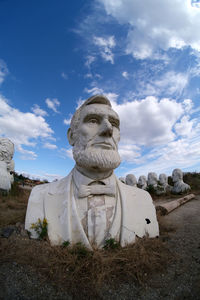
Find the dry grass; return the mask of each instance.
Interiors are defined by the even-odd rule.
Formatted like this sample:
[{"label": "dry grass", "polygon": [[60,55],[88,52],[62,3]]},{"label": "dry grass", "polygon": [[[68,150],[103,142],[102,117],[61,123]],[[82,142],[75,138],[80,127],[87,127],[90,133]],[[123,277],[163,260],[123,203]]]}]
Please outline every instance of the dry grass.
[{"label": "dry grass", "polygon": [[68,247],[51,247],[48,241],[41,241],[31,240],[17,236],[14,236],[9,239],[1,239],[1,243],[0,252],[1,262],[10,261],[14,261],[21,264],[25,264],[33,267],[45,276],[46,280],[50,280],[59,287],[64,287],[73,295],[85,299],[89,297],[98,297],[100,288],[105,284],[113,286],[117,286],[121,283],[133,282],[140,284],[147,280],[155,272],[164,270],[173,257],[164,244],[160,239],[140,239],[134,244],[127,247],[114,250],[97,250],[93,252],[87,250],[81,245],[77,245],[72,248]]},{"label": "dry grass", "polygon": [[[20,236],[15,233],[8,239],[0,238],[0,262],[14,261],[20,264],[29,265],[43,275],[44,280],[49,280],[58,287],[67,289],[73,295],[82,299],[99,298],[99,292],[103,285],[118,286],[122,283],[136,282],[134,283],[142,284],[151,277],[154,272],[161,272],[165,271],[166,267],[174,258],[167,248],[165,242],[165,238],[171,229],[164,225],[161,217],[161,237],[154,239],[140,239],[134,244],[124,248],[105,250],[98,250],[91,252],[86,249],[81,245],[77,245],[73,247],[53,247],[46,241],[31,240]],[[10,195],[4,196],[0,196],[0,227],[13,224],[17,222],[24,222],[27,203],[30,191],[20,189],[16,186],[14,191],[11,191]]]},{"label": "dry grass", "polygon": [[17,223],[18,222],[24,222],[27,204],[30,191],[24,190],[19,188],[17,184],[14,184],[9,194],[5,195],[4,196],[1,192],[0,195],[0,226],[13,225]]}]

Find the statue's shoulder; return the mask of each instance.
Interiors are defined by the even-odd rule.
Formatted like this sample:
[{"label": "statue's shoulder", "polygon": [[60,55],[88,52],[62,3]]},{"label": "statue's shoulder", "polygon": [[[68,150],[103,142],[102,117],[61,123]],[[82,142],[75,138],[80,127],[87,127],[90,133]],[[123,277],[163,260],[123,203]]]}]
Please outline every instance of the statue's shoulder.
[{"label": "statue's shoulder", "polygon": [[132,200],[134,196],[135,201],[136,200],[138,199],[140,202],[143,201],[148,201],[152,202],[152,199],[150,194],[146,191],[137,187],[130,186],[125,184],[119,180],[117,178],[119,188],[122,193],[127,195],[127,199],[131,198]]},{"label": "statue's shoulder", "polygon": [[44,194],[48,193],[51,194],[62,193],[68,184],[70,184],[71,180],[71,172],[70,174],[63,178],[59,180],[49,183],[38,185],[33,188],[31,194]]}]

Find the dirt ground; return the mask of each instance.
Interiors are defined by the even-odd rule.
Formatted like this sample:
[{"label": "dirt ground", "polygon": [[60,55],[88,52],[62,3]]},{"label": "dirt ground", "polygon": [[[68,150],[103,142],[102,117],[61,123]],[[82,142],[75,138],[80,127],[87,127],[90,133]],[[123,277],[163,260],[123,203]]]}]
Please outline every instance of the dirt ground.
[{"label": "dirt ground", "polygon": [[[174,255],[174,261],[166,262],[166,269],[161,273],[155,273],[148,277],[148,281],[142,284],[132,283],[122,284],[116,288],[111,288],[105,285],[98,297],[92,299],[115,299],[120,300],[124,299],[153,300],[161,299],[174,300],[196,300],[200,299],[200,193],[192,200],[170,213],[169,215],[161,217],[161,225],[169,229],[168,232],[162,230],[161,238],[166,244],[168,248]],[[67,290],[61,290],[52,283],[47,281],[33,268],[27,265],[23,265],[9,260],[0,264],[0,299],[13,300],[24,299],[82,299],[81,294],[74,298],[70,296]]]}]

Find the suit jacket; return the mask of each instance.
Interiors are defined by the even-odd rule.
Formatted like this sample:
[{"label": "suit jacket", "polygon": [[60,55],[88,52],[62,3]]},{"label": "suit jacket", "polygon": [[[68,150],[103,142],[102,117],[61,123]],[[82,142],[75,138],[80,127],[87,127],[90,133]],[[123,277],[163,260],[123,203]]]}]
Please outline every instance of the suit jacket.
[{"label": "suit jacket", "polygon": [[[73,193],[72,171],[68,176],[58,181],[34,187],[29,198],[25,223],[25,228],[31,232],[33,238],[37,238],[37,234],[30,228],[32,223],[36,223],[39,217],[42,221],[45,216],[48,223],[48,234],[51,244],[55,245],[59,245],[66,241],[73,243],[80,242],[90,249],[92,249],[82,225],[77,212],[76,203]],[[159,231],[155,208],[152,201],[150,194],[143,190],[123,184],[116,176],[116,184],[120,195],[121,207],[120,242],[121,246],[135,242],[136,237],[143,237],[147,235],[150,237],[155,237],[159,235]]]}]

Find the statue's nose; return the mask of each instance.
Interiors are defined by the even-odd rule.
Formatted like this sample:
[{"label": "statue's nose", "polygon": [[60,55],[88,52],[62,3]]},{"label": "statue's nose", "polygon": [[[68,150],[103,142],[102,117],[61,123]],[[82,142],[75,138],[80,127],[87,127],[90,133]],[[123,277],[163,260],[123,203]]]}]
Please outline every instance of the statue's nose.
[{"label": "statue's nose", "polygon": [[100,136],[102,136],[111,137],[113,133],[113,128],[111,123],[106,119],[104,120],[103,120],[101,125],[100,132]]}]

